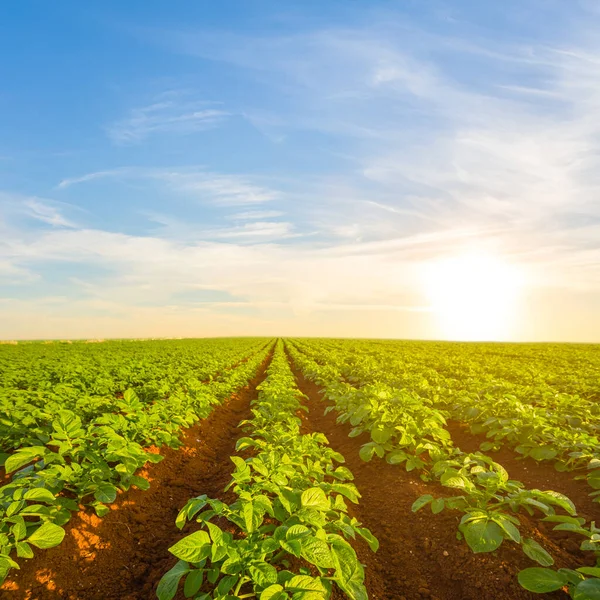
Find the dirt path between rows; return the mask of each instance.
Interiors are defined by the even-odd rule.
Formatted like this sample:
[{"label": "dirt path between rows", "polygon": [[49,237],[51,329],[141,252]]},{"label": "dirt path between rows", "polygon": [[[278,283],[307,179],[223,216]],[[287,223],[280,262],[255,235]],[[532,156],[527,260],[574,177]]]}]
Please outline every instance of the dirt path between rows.
[{"label": "dirt path between rows", "polygon": [[[410,510],[413,503],[421,494],[430,493],[436,496],[448,495],[448,491],[434,483],[425,483],[415,474],[407,473],[403,467],[390,465],[378,459],[363,463],[358,454],[361,445],[370,440],[365,435],[349,439],[350,426],[337,423],[334,410],[324,416],[325,403],[318,386],[305,378],[290,360],[299,388],[308,398],[305,402],[310,412],[303,417],[307,429],[323,432],[334,449],[344,455],[348,467],[355,476],[354,482],[362,495],[359,506],[351,505],[352,515],[358,518],[379,539],[380,548],[374,555],[362,540],[354,544],[361,560],[366,566],[366,582],[370,600],[530,600],[543,598],[566,599],[567,595],[561,592],[542,596],[532,594],[519,587],[516,576],[519,570],[536,565],[524,555],[518,545],[506,543],[495,553],[473,554],[465,543],[456,539],[457,526],[461,514],[449,510],[433,516],[427,508],[415,514]],[[522,532],[544,544],[554,556],[558,555],[557,566],[573,566],[573,557],[567,554],[551,540],[541,539],[538,532],[528,520],[522,517]]]},{"label": "dirt path between rows", "polygon": [[0,597],[18,600],[137,600],[155,598],[156,585],[164,573],[175,564],[176,560],[167,549],[189,532],[180,532],[175,526],[175,516],[189,498],[203,494],[228,500],[223,490],[229,481],[233,466],[229,458],[234,452],[236,439],[241,436],[236,427],[240,421],[250,416],[250,403],[257,395],[256,387],[263,379],[272,355],[269,355],[250,384],[227,402],[215,408],[209,417],[187,430],[183,438],[184,446],[177,450],[165,449],[163,461],[148,466],[145,473],[152,483],[148,491],[133,489],[119,495],[109,514],[100,519],[86,511],[75,514],[67,526],[65,540],[56,548],[37,552],[33,560],[22,562],[22,568],[0,590]]}]

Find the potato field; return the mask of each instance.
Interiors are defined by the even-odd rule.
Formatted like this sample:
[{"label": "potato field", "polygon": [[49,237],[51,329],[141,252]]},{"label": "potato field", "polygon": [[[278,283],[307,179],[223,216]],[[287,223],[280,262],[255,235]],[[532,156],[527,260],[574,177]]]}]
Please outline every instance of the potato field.
[{"label": "potato field", "polygon": [[600,346],[568,344],[524,344],[315,339],[225,338],[131,341],[0,344],[0,597],[10,599],[131,600],[135,599],[384,600],[600,599]]}]

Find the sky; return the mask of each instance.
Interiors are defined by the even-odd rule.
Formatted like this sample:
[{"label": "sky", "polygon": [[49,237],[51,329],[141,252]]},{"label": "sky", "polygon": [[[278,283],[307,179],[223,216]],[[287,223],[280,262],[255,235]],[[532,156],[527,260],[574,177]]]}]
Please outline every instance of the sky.
[{"label": "sky", "polygon": [[599,2],[552,0],[400,0],[206,1],[104,0],[47,2],[8,0],[0,8],[0,339],[275,335],[600,342],[600,10]]}]

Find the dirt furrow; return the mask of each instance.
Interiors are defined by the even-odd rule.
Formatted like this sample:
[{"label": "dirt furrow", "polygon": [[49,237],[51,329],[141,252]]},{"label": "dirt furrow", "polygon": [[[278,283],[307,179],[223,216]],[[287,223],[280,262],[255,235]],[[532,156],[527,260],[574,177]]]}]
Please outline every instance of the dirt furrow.
[{"label": "dirt furrow", "polygon": [[[361,460],[358,453],[361,445],[369,440],[364,435],[357,438],[348,438],[350,426],[336,423],[335,411],[323,415],[326,404],[322,399],[319,387],[305,378],[290,359],[300,390],[309,397],[305,402],[310,412],[304,417],[307,429],[324,432],[332,447],[344,455],[348,467],[355,476],[355,482],[362,496],[360,504],[352,507],[353,514],[380,540],[380,548],[376,554],[371,553],[365,543],[359,541],[357,549],[361,560],[366,566],[366,582],[371,600],[495,600],[502,599],[519,600],[541,598],[523,590],[518,584],[516,575],[519,570],[534,565],[515,544],[505,543],[497,552],[489,554],[473,554],[465,543],[456,539],[457,526],[461,514],[449,510],[434,516],[427,508],[415,514],[411,510],[412,503],[425,492],[438,496],[448,495],[448,491],[434,483],[425,483],[418,476],[378,459],[367,463]],[[563,593],[546,594],[545,598],[567,598]],[[524,519],[524,531],[530,526]],[[552,546],[550,552],[561,550]]]},{"label": "dirt furrow", "polygon": [[176,562],[167,549],[187,533],[176,530],[175,516],[189,498],[203,494],[228,500],[222,491],[229,481],[233,466],[229,457],[235,453],[235,443],[241,433],[237,428],[238,422],[250,416],[250,403],[257,393],[256,386],[263,380],[271,355],[263,364],[256,378],[246,387],[224,404],[216,407],[209,417],[185,431],[183,448],[163,450],[164,461],[147,466],[146,475],[152,483],[148,491],[133,489],[119,495],[109,514],[100,519],[86,511],[75,514],[66,527],[67,534],[62,544],[55,548],[38,552],[32,561],[23,561],[22,569],[1,588],[0,597],[9,597],[16,600],[141,600],[155,597],[154,591],[160,578]]}]

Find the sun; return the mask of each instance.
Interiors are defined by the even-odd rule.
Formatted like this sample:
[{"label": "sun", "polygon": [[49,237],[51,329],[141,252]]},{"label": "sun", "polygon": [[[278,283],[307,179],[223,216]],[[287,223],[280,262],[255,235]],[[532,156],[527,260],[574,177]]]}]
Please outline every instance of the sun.
[{"label": "sun", "polygon": [[519,269],[501,257],[482,253],[467,253],[462,255],[436,260],[426,264],[423,271],[423,282],[429,305],[437,321],[438,333],[445,339],[472,341],[497,341],[511,339],[514,331],[519,298],[524,277]]}]

